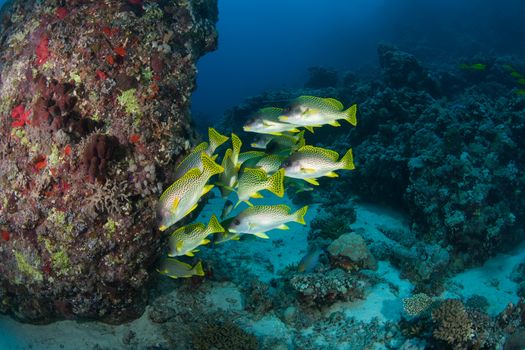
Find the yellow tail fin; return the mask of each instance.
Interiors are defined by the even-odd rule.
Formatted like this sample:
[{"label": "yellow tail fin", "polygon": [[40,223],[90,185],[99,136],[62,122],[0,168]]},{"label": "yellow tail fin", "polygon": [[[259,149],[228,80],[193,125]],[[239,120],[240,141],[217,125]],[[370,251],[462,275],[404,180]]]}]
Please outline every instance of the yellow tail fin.
[{"label": "yellow tail fin", "polygon": [[278,196],[283,198],[284,194],[284,169],[281,168],[281,169],[268,178],[268,186],[266,189]]},{"label": "yellow tail fin", "polygon": [[341,164],[341,168],[347,170],[354,170],[355,168],[355,166],[353,160],[353,156],[352,149],[349,149],[339,162]]},{"label": "yellow tail fin", "polygon": [[308,210],[308,206],[305,206],[300,209],[296,211],[293,215],[295,219],[295,221],[301,224],[305,225],[306,223],[304,218]]},{"label": "yellow tail fin", "polygon": [[343,112],[346,116],[345,120],[349,122],[351,125],[356,126],[357,124],[356,111],[357,113],[357,105],[355,104],[353,105]]},{"label": "yellow tail fin", "polygon": [[200,276],[204,276],[205,274],[203,270],[202,263],[200,260],[194,267],[195,275]]},{"label": "yellow tail fin", "polygon": [[214,215],[212,215],[208,224],[207,231],[210,233],[214,233],[225,232],[225,230],[221,224],[219,222],[216,216]]},{"label": "yellow tail fin", "polygon": [[209,128],[208,130],[209,140],[209,154],[213,154],[217,148],[229,139],[227,136],[222,135],[213,128]]}]

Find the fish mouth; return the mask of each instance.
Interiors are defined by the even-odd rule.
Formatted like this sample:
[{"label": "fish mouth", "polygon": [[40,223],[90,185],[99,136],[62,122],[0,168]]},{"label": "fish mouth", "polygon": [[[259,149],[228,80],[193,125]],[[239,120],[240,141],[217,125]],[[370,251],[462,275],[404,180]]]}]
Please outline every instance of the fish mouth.
[{"label": "fish mouth", "polygon": [[160,225],[162,226],[159,226],[159,231],[163,232],[164,231],[168,228],[168,227],[164,225]]}]

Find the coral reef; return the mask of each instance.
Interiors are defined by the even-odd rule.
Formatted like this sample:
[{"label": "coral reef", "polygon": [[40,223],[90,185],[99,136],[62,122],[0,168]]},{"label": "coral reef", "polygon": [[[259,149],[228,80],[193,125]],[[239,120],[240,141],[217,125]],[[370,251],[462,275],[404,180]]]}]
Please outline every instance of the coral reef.
[{"label": "coral reef", "polygon": [[164,239],[155,230],[155,204],[163,188],[171,182],[174,165],[196,140],[188,118],[189,96],[194,87],[196,61],[202,54],[215,48],[217,11],[216,2],[204,0],[148,1],[24,1],[16,0],[4,5],[0,27],[0,157],[0,260],[0,309],[26,321],[45,322],[60,318],[95,318],[117,323],[141,314],[147,300],[143,290],[160,250]]},{"label": "coral reef", "polygon": [[246,332],[231,322],[226,322],[219,324],[211,322],[200,327],[193,335],[193,345],[195,350],[206,350],[210,349],[225,350],[235,349],[244,350],[255,350],[259,349],[258,341],[256,337]]},{"label": "coral reef", "polygon": [[364,291],[365,283],[361,281],[356,277],[340,269],[334,269],[327,272],[296,275],[291,278],[289,282],[292,289],[297,293],[299,301],[304,305],[314,307],[319,307],[333,304],[337,301],[346,301],[364,298]]},{"label": "coral reef", "polygon": [[373,270],[377,269],[377,262],[369,250],[363,238],[359,235],[353,232],[349,233],[346,233],[342,235],[330,244],[327,249],[331,257],[331,261],[333,265],[340,267],[348,271],[363,269],[369,269]]}]

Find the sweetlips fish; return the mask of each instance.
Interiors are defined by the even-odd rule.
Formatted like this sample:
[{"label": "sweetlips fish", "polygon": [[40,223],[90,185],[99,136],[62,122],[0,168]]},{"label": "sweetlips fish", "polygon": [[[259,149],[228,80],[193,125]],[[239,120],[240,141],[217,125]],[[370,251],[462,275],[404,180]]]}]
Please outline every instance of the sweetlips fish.
[{"label": "sweetlips fish", "polygon": [[302,273],[303,272],[312,272],[318,264],[319,263],[319,259],[322,253],[324,252],[323,249],[318,246],[316,246],[308,251],[298,264],[297,271]]},{"label": "sweetlips fish", "polygon": [[265,152],[259,151],[248,151],[240,153],[238,161],[239,164],[244,165],[247,161],[255,159],[264,157],[266,154]]},{"label": "sweetlips fish", "polygon": [[294,135],[290,133],[284,133],[279,136],[264,134],[260,134],[251,144],[252,147],[258,149],[263,149],[269,153],[278,153],[283,151],[287,151],[291,152],[305,145],[304,134],[304,130]]},{"label": "sweetlips fish", "polygon": [[292,222],[297,222],[304,225],[305,223],[304,217],[308,209],[308,205],[291,214],[291,208],[282,204],[280,205],[271,205],[255,206],[247,208],[233,219],[227,228],[228,232],[233,233],[251,234],[261,238],[269,238],[265,232],[275,229],[286,230],[290,228],[285,223]]},{"label": "sweetlips fish", "polygon": [[205,245],[211,241],[206,238],[211,234],[217,233],[225,231],[219,222],[216,216],[213,214],[207,226],[201,223],[191,224],[178,229],[170,235],[168,256],[172,257],[185,255],[192,256],[199,250],[194,249],[200,245]]},{"label": "sweetlips fish", "polygon": [[255,168],[261,169],[265,171],[268,175],[271,175],[278,171],[285,157],[281,156],[277,154],[272,154],[262,158],[255,164]]},{"label": "sweetlips fish", "polygon": [[205,276],[202,266],[202,262],[199,262],[193,267],[190,265],[173,258],[164,258],[157,269],[159,273],[175,279],[180,278],[188,278],[194,276]]},{"label": "sweetlips fish", "polygon": [[201,143],[193,149],[191,153],[186,156],[178,165],[174,173],[174,178],[177,179],[181,177],[193,168],[197,168],[202,171],[202,164],[200,154],[204,152],[215,160],[216,156],[212,156],[216,149],[221,145],[228,140],[228,137],[222,135],[213,128],[208,128],[209,143],[205,142]]},{"label": "sweetlips fish", "polygon": [[334,171],[343,169],[346,170],[351,170],[355,169],[353,158],[352,149],[349,149],[343,157],[339,160],[339,154],[334,151],[318,147],[308,145],[301,148],[284,161],[281,166],[285,171],[285,176],[293,178],[302,179],[314,185],[320,185],[316,179],[323,176],[332,177],[339,177]]},{"label": "sweetlips fish", "polygon": [[466,64],[464,63],[459,65],[460,69],[474,71],[482,71],[486,70],[487,66],[487,65],[482,63]]},{"label": "sweetlips fish", "polygon": [[334,126],[340,126],[338,120],[344,119],[354,126],[357,125],[356,113],[357,107],[355,104],[345,110],[343,104],[337,100],[332,98],[323,98],[312,96],[301,96],[292,101],[288,108],[282,111],[278,119],[279,121],[306,128],[312,133],[314,127],[320,127],[326,124]]},{"label": "sweetlips fish", "polygon": [[222,197],[225,198],[234,190],[237,184],[239,170],[241,165],[239,161],[240,150],[242,146],[242,142],[238,136],[232,133],[232,148],[227,149],[223,158],[221,165],[224,169],[224,170],[219,176],[217,183],[219,187]]},{"label": "sweetlips fish", "polygon": [[213,161],[213,160],[206,152],[201,152],[201,160],[203,167],[202,171],[197,168],[193,168],[176,181],[167,189],[161,195],[157,209],[157,216],[160,220],[159,226],[159,230],[163,231],[183,218],[195,209],[200,198],[214,187],[214,185],[207,185],[208,180],[214,175],[221,173],[224,169]]},{"label": "sweetlips fish", "polygon": [[279,117],[282,115],[283,109],[279,108],[271,107],[266,107],[268,108],[263,108],[256,112],[254,116],[247,121],[243,128],[244,131],[258,133],[262,134],[281,135],[285,132],[299,132],[296,126],[288,123],[284,123],[279,121]]},{"label": "sweetlips fish", "polygon": [[241,202],[245,202],[252,207],[252,205],[249,201],[250,198],[264,198],[258,191],[267,190],[282,198],[284,194],[284,170],[280,169],[273,175],[268,177],[264,170],[251,168],[245,168],[239,178],[237,192],[238,200],[237,207]]},{"label": "sweetlips fish", "polygon": [[234,217],[225,220],[221,222],[221,226],[225,227],[225,232],[220,232],[213,235],[213,244],[219,244],[227,241],[234,240],[239,240],[240,238],[240,234],[238,233],[233,233],[229,232],[227,228],[231,223],[234,219]]}]

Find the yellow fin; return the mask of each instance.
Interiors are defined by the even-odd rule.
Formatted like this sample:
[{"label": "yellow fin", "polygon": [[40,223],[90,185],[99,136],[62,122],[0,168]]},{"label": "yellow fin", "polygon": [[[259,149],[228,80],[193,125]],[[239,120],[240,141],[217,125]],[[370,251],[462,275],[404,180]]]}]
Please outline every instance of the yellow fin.
[{"label": "yellow fin", "polygon": [[212,184],[208,184],[210,185],[205,185],[204,187],[201,195],[203,196],[214,188],[214,185]]},{"label": "yellow fin", "polygon": [[339,111],[342,111],[344,108],[343,104],[339,101],[337,99],[331,98],[323,98],[324,102],[325,102],[334,108]]},{"label": "yellow fin", "polygon": [[220,145],[221,145],[229,139],[227,136],[222,135],[213,128],[209,128],[208,131],[209,139],[210,143],[208,149],[211,155]]},{"label": "yellow fin", "polygon": [[213,214],[212,217],[211,217],[207,227],[207,232],[212,233],[225,232],[225,230],[223,227],[219,222],[215,214]]},{"label": "yellow fin", "polygon": [[183,248],[183,244],[185,243],[181,240],[179,240],[176,244],[176,249],[178,252],[182,250]]},{"label": "yellow fin", "polygon": [[208,147],[208,143],[206,142],[202,142],[193,149],[192,153],[197,152],[205,151]]},{"label": "yellow fin", "polygon": [[357,113],[357,105],[355,104],[353,105],[343,112],[345,115],[345,120],[347,120],[351,125],[356,126],[357,124],[356,111]]},{"label": "yellow fin", "polygon": [[234,236],[230,239],[233,240],[240,240],[240,235],[235,235],[237,236]]},{"label": "yellow fin", "polygon": [[314,133],[314,128],[311,126],[305,126],[306,129],[312,133]]},{"label": "yellow fin", "polygon": [[284,230],[289,230],[289,227],[287,225],[283,224],[281,226],[280,224],[277,228],[277,229]]},{"label": "yellow fin", "polygon": [[338,177],[340,176],[336,173],[332,171],[332,172],[327,173],[325,176],[333,178]]},{"label": "yellow fin", "polygon": [[283,197],[284,195],[284,175],[285,169],[281,168],[270,177],[268,179],[268,185],[266,189],[273,193],[279,197]]},{"label": "yellow fin", "polygon": [[205,245],[209,243],[211,241],[208,239],[203,239],[200,243],[200,245]]},{"label": "yellow fin", "polygon": [[318,186],[319,186],[319,182],[316,179],[312,178],[304,178],[303,180],[313,185]]},{"label": "yellow fin", "polygon": [[186,256],[193,257],[194,256],[193,252],[189,251],[185,253]]},{"label": "yellow fin", "polygon": [[[299,133],[300,131],[300,130],[296,128],[291,128],[293,129],[287,130],[287,132],[294,133]],[[279,134],[283,135],[282,133]]]},{"label": "yellow fin", "polygon": [[253,235],[257,236],[257,237],[265,239],[269,239],[269,236],[262,232],[258,232],[260,233],[254,233]]},{"label": "yellow fin", "polygon": [[198,207],[198,204],[197,203],[193,205],[193,207],[188,210],[184,215],[185,216],[189,215],[190,213]]},{"label": "yellow fin", "polygon": [[257,192],[252,194],[251,193],[250,198],[264,198],[263,195]]},{"label": "yellow fin", "polygon": [[305,216],[308,210],[308,206],[305,206],[300,209],[296,211],[293,215],[295,219],[295,221],[301,224],[305,225],[306,223],[304,219]]},{"label": "yellow fin", "polygon": [[312,145],[307,145],[303,147],[302,147],[297,151],[302,152],[306,152],[310,153],[319,154],[335,162],[339,159],[339,155],[337,152],[327,149],[319,147],[311,146]]},{"label": "yellow fin", "polygon": [[173,213],[175,213],[178,206],[180,202],[180,198],[178,197],[176,197],[173,202],[170,208],[170,212]]},{"label": "yellow fin", "polygon": [[353,155],[351,147],[341,159],[339,162],[342,169],[349,170],[354,170],[355,168],[355,166],[353,160]]},{"label": "yellow fin", "polygon": [[200,276],[204,276],[205,274],[203,270],[202,263],[200,260],[193,268],[194,272],[195,270],[195,275]]},{"label": "yellow fin", "polygon": [[335,127],[340,127],[341,125],[340,123],[335,120],[328,123],[328,124]]}]

